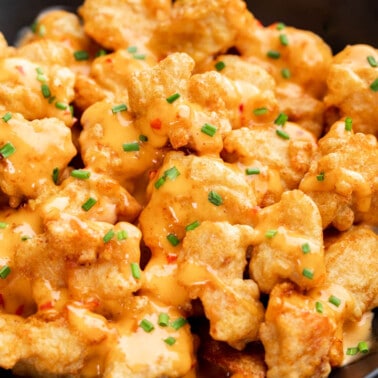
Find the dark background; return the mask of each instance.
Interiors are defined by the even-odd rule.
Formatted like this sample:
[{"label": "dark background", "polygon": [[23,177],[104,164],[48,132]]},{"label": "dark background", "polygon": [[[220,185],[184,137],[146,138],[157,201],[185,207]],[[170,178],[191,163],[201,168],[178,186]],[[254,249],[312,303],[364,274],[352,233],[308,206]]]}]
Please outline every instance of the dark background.
[{"label": "dark background", "polygon": [[[346,44],[367,43],[378,48],[378,0],[373,0],[256,0],[247,2],[249,8],[264,25],[277,21],[281,21],[289,25],[311,30],[322,36],[333,48],[334,52],[339,52]],[[9,43],[13,43],[20,28],[31,24],[36,14],[42,9],[52,5],[68,6],[75,10],[82,0],[0,0],[0,29],[5,35]]]},{"label": "dark background", "polygon": [[[256,0],[247,2],[249,8],[258,19],[265,25],[278,21],[298,28],[311,30],[323,37],[326,42],[330,44],[335,53],[341,50],[348,44],[366,43],[378,48],[378,0]],[[0,0],[0,30],[5,36],[9,44],[13,44],[17,39],[18,32],[32,23],[35,17],[42,9],[55,5],[67,7],[71,10],[75,10],[82,2],[82,0]],[[374,353],[358,363],[336,371],[331,374],[333,378],[359,378],[364,377],[369,378],[378,377],[378,354]],[[0,370],[0,377],[3,378],[12,376]]]}]

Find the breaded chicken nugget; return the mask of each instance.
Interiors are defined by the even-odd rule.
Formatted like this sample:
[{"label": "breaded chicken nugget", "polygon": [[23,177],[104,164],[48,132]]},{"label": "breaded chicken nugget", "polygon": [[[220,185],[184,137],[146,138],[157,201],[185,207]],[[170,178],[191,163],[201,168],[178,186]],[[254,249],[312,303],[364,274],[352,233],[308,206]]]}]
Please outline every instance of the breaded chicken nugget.
[{"label": "breaded chicken nugget", "polygon": [[309,170],[301,182],[299,188],[310,196],[318,206],[322,217],[323,229],[331,225],[341,231],[346,230],[354,223],[355,213],[358,211],[360,219],[364,215],[373,220],[375,216],[369,217],[370,212],[375,210],[371,205],[373,198],[377,198],[378,154],[377,141],[374,136],[361,133],[354,133],[351,127],[350,119],[346,118],[335,123],[327,134],[319,140],[318,154],[314,157]]},{"label": "breaded chicken nugget", "polygon": [[255,282],[251,280],[243,280],[243,274],[246,264],[247,247],[253,242],[253,230],[250,226],[238,225],[233,226],[226,222],[216,222],[204,221],[196,228],[187,232],[183,242],[183,247],[178,258],[178,279],[187,289],[191,298],[201,298],[205,314],[210,322],[210,334],[216,340],[224,341],[237,349],[243,349],[248,342],[257,340],[259,327],[264,315],[264,308],[259,299],[259,290]]},{"label": "breaded chicken nugget", "polygon": [[79,9],[79,13],[82,17],[84,21],[84,29],[87,34],[101,45],[110,50],[115,50],[133,46],[143,47],[148,41],[157,25],[168,18],[171,10],[171,0],[145,0],[141,1],[121,0],[85,0],[84,4]]},{"label": "breaded chicken nugget", "polygon": [[316,140],[312,134],[295,124],[287,121],[282,125],[278,125],[280,117],[285,118],[285,114],[281,114],[275,123],[240,128],[229,133],[224,140],[224,149],[222,156],[225,160],[236,164],[245,170],[246,176],[253,187],[259,206],[264,207],[279,201],[282,193],[286,190],[296,189],[304,175],[308,170],[317,150]]},{"label": "breaded chicken nugget", "polygon": [[297,190],[283,192],[280,201],[257,212],[255,230],[259,233],[256,238],[249,267],[250,275],[257,283],[262,292],[269,293],[277,283],[287,280],[294,282],[302,289],[309,289],[317,286],[323,282],[325,277],[325,270],[322,225],[319,211],[310,197]]},{"label": "breaded chicken nugget", "polygon": [[149,47],[155,51],[157,55],[163,58],[168,55],[174,52],[184,52],[190,55],[196,62],[200,62],[217,54],[224,53],[230,48],[235,45],[239,32],[245,28],[253,29],[255,22],[253,15],[247,10],[246,3],[240,0],[212,0],[204,2],[200,0],[175,1],[169,19],[158,24],[149,43]]},{"label": "breaded chicken nugget", "polygon": [[336,108],[339,117],[351,117],[354,122],[354,128],[355,132],[361,132],[374,135],[378,138],[378,119],[375,110],[378,105],[378,74],[375,61],[378,60],[378,50],[371,46],[359,44],[347,46],[333,58],[327,78],[327,91],[324,101],[326,106],[331,109]]},{"label": "breaded chicken nugget", "polygon": [[68,127],[72,126],[75,120],[69,107],[74,98],[74,88],[75,76],[73,72],[68,68],[56,65],[50,67],[40,64],[38,64],[26,59],[17,57],[0,59],[0,108],[8,111],[21,113],[28,120],[32,120],[53,117],[57,118],[64,122]]},{"label": "breaded chicken nugget", "polygon": [[70,129],[61,121],[55,118],[46,118],[39,120],[27,121],[22,115],[8,111],[4,113],[0,123],[0,188],[9,198],[9,202],[12,207],[17,207],[22,200],[34,198],[54,190],[55,186],[52,176],[54,169],[65,170],[70,161],[76,155],[76,150],[72,142]]}]

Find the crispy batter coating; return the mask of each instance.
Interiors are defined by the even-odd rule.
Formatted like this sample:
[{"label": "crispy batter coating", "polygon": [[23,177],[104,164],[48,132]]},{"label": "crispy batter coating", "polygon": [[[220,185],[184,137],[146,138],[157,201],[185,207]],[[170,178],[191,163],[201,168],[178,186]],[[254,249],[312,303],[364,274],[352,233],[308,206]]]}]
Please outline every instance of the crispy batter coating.
[{"label": "crispy batter coating", "polygon": [[378,51],[374,47],[361,44],[346,46],[341,52],[334,56],[332,62],[327,79],[327,92],[324,99],[325,105],[329,108],[337,108],[340,117],[351,117],[354,122],[353,128],[355,132],[361,132],[378,136],[377,117],[375,110],[378,104],[378,95],[375,89],[370,87],[377,79],[376,68],[368,63],[367,57],[378,60]]},{"label": "crispy batter coating", "polygon": [[[97,102],[85,111],[81,119],[83,130],[79,137],[81,154],[84,164],[95,171],[106,174],[111,177],[130,190],[133,190],[136,183],[141,177],[152,169],[156,169],[161,162],[163,153],[162,149],[155,148],[143,138],[141,131],[136,126],[132,114],[126,110],[116,113],[111,110],[119,104],[114,103],[113,105],[107,102]],[[131,143],[136,146],[136,151],[127,151],[124,146]]]},{"label": "crispy batter coating", "polygon": [[[63,121],[67,126],[71,127],[74,122],[73,116],[68,106],[74,98],[74,87],[75,75],[69,68],[55,65],[51,66],[40,65],[24,58],[14,57],[0,59],[0,109],[20,113],[28,120],[40,119],[48,117],[55,117]],[[57,103],[63,104],[63,107],[57,107]]]},{"label": "crispy batter coating", "polygon": [[55,186],[52,177],[53,170],[56,168],[62,171],[66,169],[70,161],[76,153],[76,149],[72,143],[70,131],[63,122],[55,118],[47,118],[39,120],[28,121],[20,114],[13,113],[11,118],[6,122],[0,121],[0,148],[4,148],[4,146],[12,147],[10,152],[4,155],[0,162],[0,188],[9,198],[9,202],[13,207],[17,207],[21,201],[27,198],[35,198],[48,192],[53,191]]},{"label": "crispy batter coating", "polygon": [[374,212],[374,206],[371,210],[371,202],[376,202],[377,192],[378,158],[377,140],[374,136],[350,131],[346,128],[346,119],[334,123],[330,130],[319,142],[318,154],[314,157],[309,170],[301,182],[299,188],[309,195],[316,202],[322,217],[323,229],[331,225],[342,231],[349,229],[354,222],[354,213],[365,214],[368,218],[370,211]]},{"label": "crispy batter coating", "polygon": [[322,226],[319,212],[314,202],[299,190],[294,190],[283,193],[280,201],[259,211],[256,216],[256,229],[259,233],[256,238],[249,267],[250,275],[257,283],[262,292],[269,293],[277,283],[289,279],[303,289],[309,289],[317,286],[324,281],[325,271]]},{"label": "crispy batter coating", "polygon": [[75,105],[83,111],[91,105],[95,103],[106,99],[115,102],[119,101],[128,103],[128,97],[127,84],[132,73],[146,69],[155,64],[156,61],[151,54],[140,54],[134,50],[132,45],[128,51],[124,49],[117,50],[116,52],[103,55],[96,58],[91,64],[89,73],[78,74],[75,83]]},{"label": "crispy batter coating", "polygon": [[174,52],[184,52],[190,55],[196,62],[200,62],[211,56],[221,53],[225,53],[229,48],[234,46],[240,31],[246,28],[251,29],[255,22],[254,17],[248,12],[245,1],[235,0],[212,0],[204,2],[200,0],[189,0],[187,1],[178,1],[174,3],[171,11],[170,18],[164,21],[157,26],[149,43],[149,46],[156,51],[159,56],[164,57]]},{"label": "crispy batter coating", "polygon": [[[236,163],[245,170],[254,169],[255,174],[247,174],[249,180],[254,189],[259,207],[264,207],[279,201],[282,193],[286,190],[296,189],[300,181],[308,170],[317,149],[316,141],[312,134],[293,123],[287,122],[282,127],[272,123],[250,127],[244,127],[233,131],[225,137],[223,158],[227,161]],[[284,132],[284,138],[276,132]]]},{"label": "crispy batter coating", "polygon": [[226,222],[216,222],[204,221],[197,228],[186,233],[183,242],[183,247],[178,258],[178,279],[188,290],[191,298],[200,298],[202,302],[206,316],[210,322],[210,334],[216,340],[225,341],[237,349],[243,349],[247,342],[257,340],[259,327],[264,315],[263,306],[259,300],[259,289],[253,280],[243,280],[243,273],[247,263],[246,256],[248,247],[253,241],[253,229],[248,226],[237,225],[233,226]]},{"label": "crispy batter coating", "polygon": [[111,50],[115,50],[135,45],[142,48],[148,41],[157,25],[165,20],[169,17],[171,6],[171,0],[143,0],[138,2],[129,0],[86,0],[83,5],[79,8],[79,13],[84,21],[84,30],[93,39],[106,48]]},{"label": "crispy batter coating", "polygon": [[150,183],[149,190],[150,195],[148,203],[141,213],[138,223],[143,235],[143,240],[152,253],[152,257],[145,270],[146,283],[143,290],[156,296],[167,303],[185,304],[189,299],[183,287],[177,286],[177,257],[180,253],[181,243],[176,244],[176,237],[179,242],[185,236],[186,228],[190,224],[207,220],[216,221],[226,221],[232,224],[249,224],[256,204],[254,194],[245,178],[245,174],[236,167],[225,163],[220,158],[208,157],[197,157],[193,155],[186,156],[179,152],[170,152],[165,158],[164,163]]}]

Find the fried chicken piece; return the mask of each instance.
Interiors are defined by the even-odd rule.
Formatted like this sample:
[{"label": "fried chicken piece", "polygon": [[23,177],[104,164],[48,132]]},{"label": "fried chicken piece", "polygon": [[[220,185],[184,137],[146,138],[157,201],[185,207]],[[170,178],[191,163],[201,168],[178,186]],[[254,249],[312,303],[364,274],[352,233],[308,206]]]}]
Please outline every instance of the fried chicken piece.
[{"label": "fried chicken piece", "polygon": [[324,99],[325,105],[329,108],[337,108],[340,118],[350,116],[353,120],[353,128],[355,132],[362,132],[368,134],[372,134],[378,137],[377,116],[374,110],[378,104],[378,96],[376,93],[376,88],[373,84],[377,80],[377,75],[375,66],[370,65],[368,59],[378,60],[378,50],[368,45],[359,44],[355,45],[350,45],[334,56],[332,62],[327,79],[327,92]]},{"label": "fried chicken piece", "polygon": [[11,58],[0,59],[0,110],[20,113],[28,120],[41,119],[49,117],[54,117],[64,122],[67,126],[71,127],[74,122],[74,118],[68,105],[74,100],[74,87],[75,75],[70,69],[65,67],[54,65],[50,67],[32,62],[26,59],[18,57],[9,57]]},{"label": "fried chicken piece", "polygon": [[[97,172],[105,174],[117,181],[130,191],[133,191],[136,184],[140,177],[152,170],[157,168],[162,159],[163,150],[155,148],[146,140],[142,138],[142,134],[135,125],[133,115],[127,111],[113,113],[112,109],[119,104],[112,105],[105,101],[97,102],[85,111],[81,119],[83,129],[79,138],[81,154],[84,164],[88,167]],[[127,146],[134,146],[135,150],[127,151]]]},{"label": "fried chicken piece", "polygon": [[310,197],[297,190],[283,192],[280,201],[257,212],[256,217],[255,230],[259,233],[256,238],[249,267],[250,275],[257,283],[262,292],[269,293],[277,283],[287,280],[291,280],[303,289],[309,289],[317,286],[323,282],[325,277],[325,270],[322,225],[319,211]]},{"label": "fried chicken piece", "polygon": [[[283,127],[274,124],[256,125],[250,128],[244,127],[233,131],[224,138],[224,151],[221,156],[227,161],[239,165],[246,171],[248,179],[254,189],[259,207],[265,207],[279,201],[282,193],[286,190],[296,189],[308,169],[317,149],[316,141],[312,134],[293,123],[287,121]],[[247,171],[251,170],[252,174]]]},{"label": "fried chicken piece", "polygon": [[[309,170],[298,187],[311,197],[319,208],[322,217],[323,229],[331,225],[341,231],[350,228],[355,220],[355,213],[358,213],[360,218],[364,213],[368,219],[370,212],[375,210],[373,206],[371,210],[371,203],[376,201],[377,194],[378,158],[377,140],[374,136],[360,133],[355,133],[346,126],[347,120],[345,119],[335,123],[327,134],[319,140],[318,154],[314,157]],[[374,215],[370,218],[374,219]]]},{"label": "fried chicken piece", "polygon": [[[222,136],[231,130],[231,122],[220,114],[198,104],[195,97],[191,98],[189,92],[190,82],[195,62],[185,53],[173,53],[149,70],[140,71],[132,75],[128,88],[130,108],[136,113],[136,124],[143,134],[147,136],[150,143],[156,147],[164,147],[169,142],[173,149],[185,147],[195,150],[199,155],[208,154],[218,155],[222,148]],[[206,132],[202,131],[204,126],[210,131]]]},{"label": "fried chicken piece", "polygon": [[[318,287],[312,289],[306,294],[300,293],[293,284],[285,283],[277,285],[271,292],[264,322],[261,327],[260,336],[265,348],[267,364],[269,368],[267,377],[327,377],[332,366],[339,366],[343,364],[347,347],[352,347],[344,344],[343,334],[354,324],[358,323],[362,318],[366,314],[377,305],[377,279],[376,275],[378,260],[376,254],[378,244],[378,236],[368,227],[355,227],[331,240],[327,240],[327,246],[325,255],[326,267],[326,281]],[[358,252],[363,249],[363,253]]]},{"label": "fried chicken piece", "polygon": [[[186,156],[180,152],[171,152],[166,155],[164,163],[151,182],[148,191],[148,201],[139,218],[139,226],[142,231],[144,242],[153,254],[145,270],[146,283],[143,289],[156,295],[163,301],[168,303],[178,300],[181,304],[188,300],[185,290],[177,284],[177,257],[180,253],[181,243],[177,244],[185,235],[187,226],[206,220],[215,221],[227,221],[231,224],[249,224],[256,203],[253,192],[245,179],[245,174],[235,166],[225,163],[220,159],[212,157],[197,157],[193,155]],[[170,295],[173,291],[175,295]]]},{"label": "fried chicken piece", "polygon": [[90,220],[114,224],[119,221],[133,222],[140,212],[141,208],[140,204],[118,182],[104,174],[100,174],[88,169],[83,169],[85,175],[89,175],[83,179],[72,177],[65,178],[59,187],[59,191],[54,195],[44,199],[40,202],[41,212],[45,222],[55,221],[60,217],[59,213],[66,213],[72,216],[76,216],[82,220]]},{"label": "fried chicken piece", "polygon": [[247,263],[246,256],[248,247],[254,239],[253,230],[250,226],[238,225],[233,226],[226,222],[218,222],[204,221],[196,228],[186,233],[183,242],[183,246],[177,261],[178,265],[178,281],[187,288],[191,299],[200,298],[202,302],[206,316],[210,322],[210,334],[216,340],[224,341],[237,349],[243,349],[247,343],[258,339],[258,331],[264,315],[263,305],[259,300],[259,289],[253,280],[243,280],[243,273]]},{"label": "fried chicken piece", "polygon": [[78,74],[75,83],[75,104],[83,111],[91,105],[99,101],[106,100],[114,102],[128,102],[127,84],[130,76],[133,72],[144,70],[156,64],[156,61],[151,54],[140,54],[134,51],[132,45],[128,50],[122,49],[115,52],[100,56],[92,61],[89,74]]},{"label": "fried chicken piece", "polygon": [[[207,107],[214,111],[222,114],[231,121],[232,128],[235,129],[245,126],[253,126],[275,120],[278,113],[278,105],[274,94],[275,88],[275,83],[273,78],[264,69],[257,65],[246,61],[241,56],[231,55],[220,55],[215,59],[196,66],[195,70],[200,75],[194,75],[190,81],[189,86],[190,96],[203,106]],[[261,115],[256,109],[266,109]],[[214,74],[214,71],[218,71],[222,76]]]},{"label": "fried chicken piece", "polygon": [[9,202],[12,207],[17,207],[22,200],[30,198],[34,199],[41,195],[55,190],[55,185],[52,178],[54,168],[64,171],[72,158],[76,155],[76,150],[72,142],[70,129],[61,121],[55,118],[46,118],[39,120],[28,121],[19,113],[4,112],[12,118],[0,123],[0,145],[2,156],[0,163],[0,188],[9,198]]},{"label": "fried chicken piece", "polygon": [[130,46],[137,46],[143,49],[150,38],[157,25],[168,18],[171,10],[171,1],[165,0],[145,0],[137,2],[128,0],[85,0],[84,4],[79,8],[79,15],[84,19],[84,29],[87,34],[101,45],[108,49],[113,50],[121,49]]},{"label": "fried chicken piece", "polygon": [[237,41],[236,47],[241,53],[244,59],[260,65],[268,71],[275,79],[277,86],[277,97],[280,109],[288,115],[290,121],[298,123],[316,136],[320,137],[323,127],[323,114],[324,108],[321,102],[326,90],[326,79],[332,59],[332,53],[330,47],[317,35],[311,32],[286,26],[281,23],[265,27],[244,29],[244,33]]},{"label": "fried chicken piece", "polygon": [[184,52],[191,56],[196,62],[200,62],[212,56],[220,53],[224,53],[231,47],[233,47],[241,30],[254,24],[254,17],[248,10],[245,2],[238,0],[213,0],[204,2],[199,0],[189,0],[174,3],[171,11],[170,18],[158,24],[154,31],[152,38],[149,42],[149,45],[159,56],[164,57],[173,52]]}]

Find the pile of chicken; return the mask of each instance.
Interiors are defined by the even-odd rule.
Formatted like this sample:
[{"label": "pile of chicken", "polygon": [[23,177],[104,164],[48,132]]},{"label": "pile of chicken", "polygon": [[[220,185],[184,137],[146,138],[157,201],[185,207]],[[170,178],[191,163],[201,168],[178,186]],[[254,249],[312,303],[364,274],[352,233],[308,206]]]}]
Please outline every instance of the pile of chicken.
[{"label": "pile of chicken", "polygon": [[[348,333],[370,325],[373,310],[378,304],[378,237],[373,231],[378,225],[378,50],[366,45],[349,46],[334,56],[326,43],[315,34],[278,23],[264,28],[239,0],[139,0],[86,0],[76,14],[59,9],[40,15],[15,49],[1,37],[0,42],[0,366],[29,377],[196,377],[199,356],[226,370],[234,377],[327,377],[332,369],[366,353],[372,341],[366,335],[350,344]],[[198,319],[207,318],[210,336],[199,339],[193,327]]]}]

